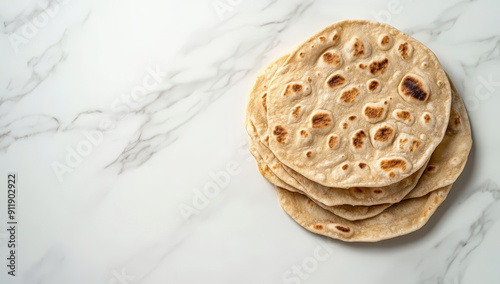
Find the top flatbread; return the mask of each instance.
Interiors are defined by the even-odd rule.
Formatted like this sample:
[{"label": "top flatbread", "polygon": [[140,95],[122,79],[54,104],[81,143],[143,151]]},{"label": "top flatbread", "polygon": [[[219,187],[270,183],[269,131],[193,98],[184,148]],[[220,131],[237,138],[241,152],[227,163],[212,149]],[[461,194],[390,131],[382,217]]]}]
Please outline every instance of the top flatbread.
[{"label": "top flatbread", "polygon": [[[386,186],[409,176],[424,166],[443,137],[449,120],[451,101],[450,85],[442,68],[434,54],[426,47],[411,37],[388,25],[367,21],[342,21],[329,26],[298,47],[278,70],[266,94],[266,105],[268,122],[269,146],[278,159],[286,165],[309,179],[329,187]],[[256,125],[259,134],[265,131]]]}]

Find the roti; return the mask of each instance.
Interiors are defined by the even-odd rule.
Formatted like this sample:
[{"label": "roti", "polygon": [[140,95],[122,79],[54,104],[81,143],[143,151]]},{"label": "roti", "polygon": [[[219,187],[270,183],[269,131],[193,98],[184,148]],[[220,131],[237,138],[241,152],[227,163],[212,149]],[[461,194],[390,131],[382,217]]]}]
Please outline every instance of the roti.
[{"label": "roti", "polygon": [[[369,21],[347,20],[328,26],[295,49],[276,72],[266,93],[266,103],[270,149],[282,163],[314,182],[330,187],[376,187],[387,186],[410,176],[423,167],[444,136],[450,115],[451,97],[450,85],[438,60],[430,50],[413,38],[388,25]],[[257,125],[257,132],[264,132]]]}]

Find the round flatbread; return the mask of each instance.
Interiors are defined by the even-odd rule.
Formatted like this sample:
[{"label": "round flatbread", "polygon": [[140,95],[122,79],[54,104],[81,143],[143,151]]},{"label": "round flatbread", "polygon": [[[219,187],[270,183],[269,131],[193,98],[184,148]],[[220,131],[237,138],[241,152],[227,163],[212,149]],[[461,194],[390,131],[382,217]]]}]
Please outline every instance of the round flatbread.
[{"label": "round flatbread", "polygon": [[[266,102],[270,151],[284,164],[310,180],[329,187],[378,187],[390,185],[412,175],[424,166],[443,137],[449,120],[451,101],[450,85],[439,62],[433,53],[421,43],[402,32],[388,25],[369,21],[349,20],[336,23],[326,28],[305,42],[293,51],[276,73],[266,93]],[[262,129],[256,125],[257,132],[262,133]]]}]

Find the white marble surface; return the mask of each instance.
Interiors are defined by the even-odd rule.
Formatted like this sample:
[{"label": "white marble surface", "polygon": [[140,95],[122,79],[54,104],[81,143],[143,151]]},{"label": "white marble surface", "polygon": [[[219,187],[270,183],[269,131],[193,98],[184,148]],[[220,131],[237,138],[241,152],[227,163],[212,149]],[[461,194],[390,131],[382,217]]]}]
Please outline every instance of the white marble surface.
[{"label": "white marble surface", "polygon": [[[382,283],[500,283],[500,185],[498,108],[500,103],[500,3],[496,1],[349,1],[259,1],[237,0],[206,1],[114,0],[1,1],[0,4],[0,104],[0,264],[0,283]],[[362,18],[387,22],[417,38],[435,52],[465,99],[473,127],[474,146],[467,167],[444,204],[422,230],[407,236],[374,244],[348,244],[316,236],[299,227],[280,208],[273,187],[261,177],[247,149],[248,138],[243,126],[246,95],[257,73],[270,62],[328,24],[347,18]],[[15,278],[7,274],[7,176],[7,172],[18,172],[17,221],[17,265]],[[219,192],[214,191],[214,176],[229,175],[229,180],[219,180]],[[211,186],[210,197],[203,199],[198,192]],[[188,215],[180,213],[188,207],[197,208]]]}]

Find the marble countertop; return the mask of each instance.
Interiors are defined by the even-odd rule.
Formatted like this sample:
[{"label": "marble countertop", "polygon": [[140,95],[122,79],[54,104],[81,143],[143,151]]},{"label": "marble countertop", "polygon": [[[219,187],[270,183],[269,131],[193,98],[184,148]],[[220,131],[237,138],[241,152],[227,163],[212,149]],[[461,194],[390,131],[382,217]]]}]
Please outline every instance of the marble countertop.
[{"label": "marble countertop", "polygon": [[[500,3],[494,0],[466,1],[397,1],[284,1],[213,0],[209,1],[111,0],[72,1],[68,0],[0,2],[0,138],[0,230],[0,283],[332,283],[480,283],[500,283],[500,165],[500,137],[497,119],[500,95]],[[249,140],[244,128],[245,100],[256,76],[265,66],[325,26],[339,20],[356,18],[386,22],[415,37],[434,51],[462,94],[472,123],[474,144],[467,166],[447,199],[425,227],[413,234],[378,243],[349,244],[320,237],[306,231],[289,218],[280,207],[274,189],[259,173],[255,161],[247,150]],[[15,234],[11,235],[8,211],[8,182],[10,173],[16,174]],[[10,243],[14,235],[16,247],[15,277],[9,274]]]}]

